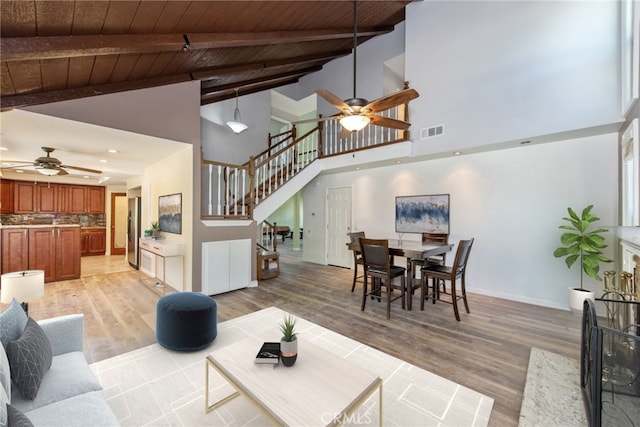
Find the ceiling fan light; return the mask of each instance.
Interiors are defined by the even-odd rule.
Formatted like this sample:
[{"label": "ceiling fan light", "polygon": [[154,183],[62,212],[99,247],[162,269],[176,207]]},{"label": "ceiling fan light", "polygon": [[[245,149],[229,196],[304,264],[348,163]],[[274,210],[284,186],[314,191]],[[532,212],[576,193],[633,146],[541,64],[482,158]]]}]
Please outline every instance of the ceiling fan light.
[{"label": "ceiling fan light", "polygon": [[60,169],[54,168],[50,168],[42,166],[39,166],[35,168],[38,172],[44,175],[51,176],[56,175],[60,173]]},{"label": "ceiling fan light", "polygon": [[352,132],[361,130],[369,124],[370,120],[369,118],[363,115],[353,115],[351,116],[346,116],[340,119],[340,124],[347,130]]}]

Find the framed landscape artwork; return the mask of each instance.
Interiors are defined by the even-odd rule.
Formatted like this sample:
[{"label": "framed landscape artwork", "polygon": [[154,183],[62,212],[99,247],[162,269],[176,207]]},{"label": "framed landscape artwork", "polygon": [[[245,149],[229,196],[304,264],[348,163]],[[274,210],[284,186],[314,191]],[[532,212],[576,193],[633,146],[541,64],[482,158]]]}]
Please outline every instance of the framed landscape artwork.
[{"label": "framed landscape artwork", "polygon": [[404,196],[397,196],[395,209],[396,215],[396,222],[395,227],[397,233],[420,233],[425,232],[449,234],[449,194],[440,194],[436,195]]},{"label": "framed landscape artwork", "polygon": [[161,231],[176,234],[181,234],[182,225],[181,210],[182,212],[181,193],[161,196],[158,198],[159,204],[158,210],[159,220],[159,227]]}]

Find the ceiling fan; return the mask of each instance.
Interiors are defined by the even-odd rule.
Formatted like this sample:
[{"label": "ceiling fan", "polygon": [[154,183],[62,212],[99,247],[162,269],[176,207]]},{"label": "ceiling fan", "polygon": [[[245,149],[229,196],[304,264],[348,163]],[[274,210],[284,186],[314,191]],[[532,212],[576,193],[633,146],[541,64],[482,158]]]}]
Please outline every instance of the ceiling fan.
[{"label": "ceiling fan", "polygon": [[3,160],[2,163],[16,164],[15,165],[4,167],[2,170],[22,168],[26,166],[33,166],[36,171],[47,176],[60,175],[67,175],[70,173],[65,169],[71,169],[89,173],[100,174],[103,172],[98,170],[75,166],[67,165],[63,165],[61,161],[49,155],[56,149],[48,147],[41,147],[46,154],[46,156],[37,158],[33,162],[19,161]]},{"label": "ceiling fan", "polygon": [[324,118],[300,121],[295,123],[330,120],[339,120],[344,130],[352,132],[358,131],[370,124],[403,130],[410,128],[410,123],[400,120],[376,115],[376,113],[407,103],[420,95],[413,89],[407,89],[382,97],[370,102],[365,99],[356,97],[357,37],[357,1],[354,0],[353,6],[354,26],[353,71],[353,97],[343,100],[326,89],[319,89],[315,91],[320,97],[338,109],[340,113]]}]

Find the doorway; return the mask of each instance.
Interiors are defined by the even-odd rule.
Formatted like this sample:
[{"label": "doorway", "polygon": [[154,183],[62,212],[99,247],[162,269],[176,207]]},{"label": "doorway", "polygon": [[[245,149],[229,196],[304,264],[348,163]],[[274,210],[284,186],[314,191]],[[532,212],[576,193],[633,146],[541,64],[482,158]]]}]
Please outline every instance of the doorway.
[{"label": "doorway", "polygon": [[126,193],[115,193],[111,193],[111,217],[110,221],[111,225],[110,234],[110,255],[125,255],[127,238],[126,234],[127,220],[127,200]]},{"label": "doorway", "polygon": [[351,187],[342,187],[340,188],[329,188],[327,191],[327,264],[341,267],[350,268],[352,261],[352,256],[346,245],[349,241],[347,233],[351,231],[352,206],[351,191]]}]

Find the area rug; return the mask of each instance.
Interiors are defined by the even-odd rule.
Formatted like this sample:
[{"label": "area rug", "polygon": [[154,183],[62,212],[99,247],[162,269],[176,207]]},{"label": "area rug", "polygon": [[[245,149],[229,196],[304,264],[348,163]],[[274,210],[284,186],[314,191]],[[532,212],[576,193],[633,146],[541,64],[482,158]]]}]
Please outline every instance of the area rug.
[{"label": "area rug", "polygon": [[580,364],[578,360],[565,357],[555,353],[533,348],[531,350],[527,376],[519,420],[519,427],[549,426],[580,427],[588,425],[580,387]]},{"label": "area rug", "polygon": [[[275,341],[279,339],[278,325],[286,313],[275,306],[218,324],[218,337],[207,349],[191,353],[173,352],[155,344],[95,363],[90,366],[101,383],[110,405],[122,426],[257,426],[268,425],[268,420],[244,398],[238,397],[213,412],[205,414],[205,357],[212,350],[229,344],[248,336],[273,336]],[[484,426],[488,424],[493,404],[493,399],[303,319],[298,317],[297,328],[301,336],[379,375],[383,380],[383,413],[385,426]],[[363,406],[360,411],[347,419],[346,425],[376,425],[378,421],[378,396],[376,392]],[[230,394],[234,391],[223,379],[212,375],[210,381],[211,392],[222,396]],[[299,358],[305,357],[301,349]]]}]

